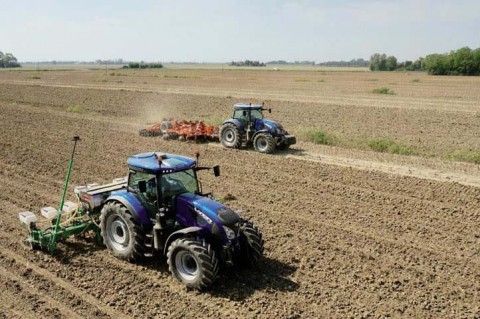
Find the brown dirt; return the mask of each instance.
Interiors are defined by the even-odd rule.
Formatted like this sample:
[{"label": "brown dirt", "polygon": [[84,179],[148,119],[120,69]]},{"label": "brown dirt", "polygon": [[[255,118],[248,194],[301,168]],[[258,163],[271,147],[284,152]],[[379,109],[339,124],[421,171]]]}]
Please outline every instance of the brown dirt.
[{"label": "brown dirt", "polygon": [[[317,77],[315,73],[287,74],[229,72],[221,85],[222,71],[175,71],[179,74],[200,74],[200,78],[156,78],[154,73],[119,77],[125,82],[117,84],[92,82],[100,76],[99,72],[41,72],[41,86],[25,84],[27,73],[0,73],[0,262],[0,318],[110,318],[115,317],[156,318],[320,318],[370,317],[475,318],[480,317],[480,208],[480,188],[426,179],[295,159],[304,152],[318,153],[315,147],[303,143],[289,152],[267,156],[247,150],[235,151],[204,144],[179,143],[138,137],[136,129],[153,115],[219,116],[237,99],[222,96],[227,89],[235,93],[235,75],[241,78],[239,91],[245,99],[246,78],[260,76],[263,80],[249,88],[260,97],[259,87],[273,87],[272,76],[285,88],[289,85],[300,89],[314,82],[294,82],[295,78]],[[32,211],[58,203],[70,149],[69,138],[77,133],[83,137],[73,171],[70,195],[74,185],[107,181],[126,174],[126,160],[129,155],[147,150],[160,150],[188,155],[200,148],[204,165],[217,163],[222,166],[222,177],[216,179],[208,173],[203,174],[203,187],[214,191],[219,199],[230,193],[237,199],[227,202],[235,209],[247,209],[246,215],[262,229],[266,240],[266,255],[257,270],[227,270],[210,290],[204,293],[188,291],[169,275],[164,259],[151,260],[141,264],[130,264],[116,259],[88,239],[73,239],[60,244],[57,255],[25,250],[20,243],[25,234],[18,221],[17,212],[27,209]],[[344,106],[318,102],[278,101],[278,119],[295,128],[314,117],[323,123],[336,114],[354,110],[366,110],[360,131],[380,115],[386,122],[369,130],[380,131],[390,124],[402,130],[402,122],[391,122],[396,115],[455,126],[454,118],[466,120],[465,144],[479,142],[472,132],[476,120],[464,116],[477,110],[467,102],[448,116],[443,112],[427,109],[354,106],[344,101]],[[326,74],[319,76],[341,87],[343,78],[378,77],[371,74]],[[440,139],[431,149],[442,153],[452,141],[444,134],[429,139]],[[86,110],[81,114],[66,112],[69,105],[80,105]],[[406,121],[405,131],[418,130],[419,122]],[[348,133],[353,124],[345,119],[339,123]],[[453,81],[421,76],[423,81]],[[412,99],[428,98],[413,90]],[[470,93],[466,99],[479,100],[477,93]],[[303,93],[286,92],[292,100]],[[204,79],[219,85],[208,89]],[[150,74],[143,85],[141,75]],[[199,92],[186,94],[189,87]]]}]

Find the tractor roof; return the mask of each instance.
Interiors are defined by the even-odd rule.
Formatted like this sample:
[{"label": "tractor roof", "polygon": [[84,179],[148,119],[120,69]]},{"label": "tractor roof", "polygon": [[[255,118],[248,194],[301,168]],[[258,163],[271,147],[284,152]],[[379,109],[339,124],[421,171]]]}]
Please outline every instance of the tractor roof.
[{"label": "tractor roof", "polygon": [[256,109],[263,109],[263,105],[262,104],[258,104],[242,103],[238,103],[234,104],[234,110],[239,110]]},{"label": "tractor roof", "polygon": [[[157,173],[161,171],[167,173],[184,170],[189,168],[193,168],[196,164],[195,160],[190,158],[178,155],[173,154],[169,154],[158,152],[149,152],[147,153],[143,153],[131,156],[127,162],[129,167],[133,169],[144,171],[150,173]],[[159,163],[159,158],[161,158],[161,166]]]}]

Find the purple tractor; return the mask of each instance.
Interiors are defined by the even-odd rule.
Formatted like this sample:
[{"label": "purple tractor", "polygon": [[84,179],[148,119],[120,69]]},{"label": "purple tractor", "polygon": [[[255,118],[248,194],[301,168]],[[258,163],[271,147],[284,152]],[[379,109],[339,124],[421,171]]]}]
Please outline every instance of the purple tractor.
[{"label": "purple tractor", "polygon": [[[239,148],[251,145],[259,152],[268,154],[272,153],[276,150],[286,150],[292,145],[296,143],[296,137],[284,130],[283,126],[275,121],[264,119],[263,112],[268,109],[265,109],[263,104],[256,104],[238,103],[234,105],[234,113],[232,118],[225,120],[220,128],[219,135],[220,140],[223,146],[229,148]],[[271,114],[271,108],[267,110]]]},{"label": "purple tractor", "polygon": [[132,156],[128,160],[129,173],[128,178],[114,180],[112,184],[77,187],[75,191],[82,204],[83,210],[92,216],[99,216],[101,237],[104,243],[114,256],[124,260],[135,261],[159,253],[166,256],[170,271],[177,279],[189,287],[202,290],[210,286],[216,279],[221,266],[246,265],[254,266],[263,254],[264,246],[261,232],[250,221],[240,218],[239,213],[212,199],[211,193],[203,193],[196,174],[200,171],[213,169],[215,176],[220,176],[219,166],[209,167],[198,166],[198,152],[197,160],[177,155],[152,152]]}]

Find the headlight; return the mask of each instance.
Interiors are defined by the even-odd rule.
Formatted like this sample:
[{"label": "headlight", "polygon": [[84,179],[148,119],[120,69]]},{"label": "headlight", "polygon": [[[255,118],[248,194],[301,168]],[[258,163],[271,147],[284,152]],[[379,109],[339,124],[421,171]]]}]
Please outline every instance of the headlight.
[{"label": "headlight", "polygon": [[234,231],[228,227],[224,226],[223,227],[223,228],[226,234],[228,239],[231,240],[235,238],[236,236]]}]

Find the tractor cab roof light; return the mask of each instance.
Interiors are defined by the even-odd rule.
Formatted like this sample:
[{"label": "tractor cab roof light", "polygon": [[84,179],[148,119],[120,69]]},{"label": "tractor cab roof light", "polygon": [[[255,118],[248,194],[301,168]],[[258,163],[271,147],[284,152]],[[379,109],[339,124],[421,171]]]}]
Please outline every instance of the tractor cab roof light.
[{"label": "tractor cab roof light", "polygon": [[156,158],[157,158],[157,160],[159,164],[160,167],[163,161],[163,155],[160,155],[156,153],[154,153]]}]

